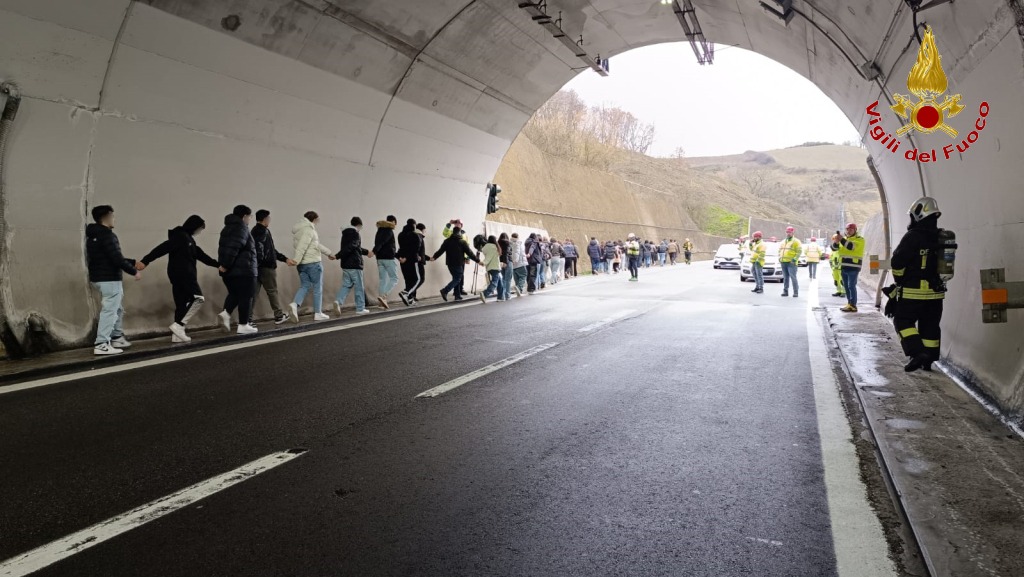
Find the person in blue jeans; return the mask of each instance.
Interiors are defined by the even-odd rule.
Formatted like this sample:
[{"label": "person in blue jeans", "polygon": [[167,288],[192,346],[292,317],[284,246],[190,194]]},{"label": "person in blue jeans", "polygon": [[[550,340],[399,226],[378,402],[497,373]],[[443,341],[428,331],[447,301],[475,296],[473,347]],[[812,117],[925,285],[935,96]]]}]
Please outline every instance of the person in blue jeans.
[{"label": "person in blue jeans", "polygon": [[512,248],[510,239],[507,233],[501,233],[498,239],[498,246],[500,250],[500,260],[502,268],[502,283],[503,289],[502,294],[498,296],[506,300],[510,299],[513,274],[512,257],[511,252]]},{"label": "person in blue jeans", "polygon": [[383,309],[389,309],[389,297],[390,293],[398,283],[398,276],[397,245],[395,231],[398,221],[394,215],[388,215],[385,220],[377,222],[377,229],[374,246],[371,252],[376,256],[379,276],[379,291],[378,302]]},{"label": "person in blue jeans", "polygon": [[313,297],[314,321],[322,321],[331,318],[322,312],[323,274],[322,261],[322,255],[326,255],[331,260],[337,260],[332,251],[320,243],[315,224],[319,222],[319,215],[314,211],[308,211],[292,229],[295,254],[293,259],[297,264],[297,268],[300,280],[300,286],[290,307],[290,312],[295,323],[299,322],[298,310],[308,293],[312,291]]},{"label": "person in blue jeans", "polygon": [[504,265],[501,261],[501,252],[497,240],[492,234],[481,248],[481,252],[483,256],[484,267],[488,275],[489,283],[486,289],[480,293],[481,300],[485,305],[488,298],[496,294],[498,302],[506,300],[502,274]]},{"label": "person in blue jeans", "polygon": [[462,285],[465,272],[465,264],[466,258],[479,264],[483,264],[473,253],[467,244],[462,241],[462,229],[455,225],[452,230],[451,234],[442,244],[438,251],[429,259],[435,261],[445,254],[446,264],[452,277],[451,282],[440,290],[440,294],[443,300],[447,302],[449,293],[454,293],[454,301],[463,301]]},{"label": "person in blue jeans", "polygon": [[342,230],[341,249],[336,256],[341,265],[343,277],[341,286],[336,296],[334,304],[336,312],[341,316],[341,310],[349,292],[354,291],[355,310],[356,314],[367,314],[363,276],[363,256],[374,257],[374,252],[362,248],[360,232],[363,224],[359,216],[355,216],[350,221],[351,227]]},{"label": "person in blue jeans", "polygon": [[86,226],[86,248],[89,280],[101,295],[101,311],[99,315],[97,333],[94,343],[94,355],[113,355],[121,353],[132,344],[124,337],[123,326],[124,309],[122,305],[124,292],[122,280],[124,272],[130,274],[138,281],[142,275],[136,268],[137,261],[123,257],[117,236],[113,231],[115,221],[113,208],[108,205],[101,205],[93,208],[91,212],[94,222]]}]

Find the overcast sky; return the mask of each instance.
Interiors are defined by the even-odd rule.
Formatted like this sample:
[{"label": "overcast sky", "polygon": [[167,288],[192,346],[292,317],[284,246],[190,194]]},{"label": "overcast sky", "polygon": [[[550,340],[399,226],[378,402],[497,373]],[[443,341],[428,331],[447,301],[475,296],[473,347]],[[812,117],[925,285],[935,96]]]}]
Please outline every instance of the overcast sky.
[{"label": "overcast sky", "polygon": [[640,48],[612,58],[609,77],[602,77],[590,70],[584,71],[567,85],[591,105],[606,104],[623,108],[646,122],[656,124],[656,139],[649,153],[654,156],[670,156],[678,146],[690,157],[735,154],[750,150],[767,150],[787,147],[810,141],[859,142],[860,136],[837,106],[812,83],[799,74],[768,58],[739,48],[716,46],[714,65],[699,66],[689,43],[672,43]]}]

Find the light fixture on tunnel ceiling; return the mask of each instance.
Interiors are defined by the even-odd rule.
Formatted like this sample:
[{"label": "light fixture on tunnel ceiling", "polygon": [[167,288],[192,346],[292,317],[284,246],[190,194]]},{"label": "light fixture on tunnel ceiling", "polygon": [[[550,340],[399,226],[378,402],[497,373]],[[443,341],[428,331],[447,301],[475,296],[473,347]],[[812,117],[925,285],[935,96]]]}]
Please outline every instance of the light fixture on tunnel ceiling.
[{"label": "light fixture on tunnel ceiling", "polygon": [[536,2],[523,1],[518,4],[519,8],[524,10],[531,15],[533,21],[539,24],[547,30],[566,47],[573,51],[574,55],[601,76],[608,76],[607,60],[602,61],[599,57],[595,59],[589,55],[583,48],[583,38],[581,34],[578,41],[573,41],[562,29],[561,11],[556,22],[547,12],[547,0],[540,0]]},{"label": "light fixture on tunnel ceiling", "polygon": [[714,44],[708,42],[703,33],[697,17],[696,12],[691,0],[661,0],[661,4],[671,6],[684,31],[686,37],[690,43],[699,65],[712,64],[714,57]]},{"label": "light fixture on tunnel ceiling", "polygon": [[778,8],[763,1],[759,2],[761,8],[767,13],[775,17],[786,27],[791,22],[795,14],[792,8],[792,0],[771,0]]}]

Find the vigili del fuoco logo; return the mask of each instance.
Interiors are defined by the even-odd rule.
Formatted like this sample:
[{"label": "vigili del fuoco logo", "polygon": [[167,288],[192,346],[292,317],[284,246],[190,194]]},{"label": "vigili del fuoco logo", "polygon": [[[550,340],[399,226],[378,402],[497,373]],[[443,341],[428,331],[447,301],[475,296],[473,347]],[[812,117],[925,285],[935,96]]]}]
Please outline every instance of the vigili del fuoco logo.
[{"label": "vigili del fuoco logo", "polygon": [[[896,104],[889,106],[897,116],[905,122],[896,132],[896,137],[881,127],[881,115],[877,110],[879,104],[877,100],[866,108],[870,127],[869,136],[880,143],[893,154],[897,154],[902,143],[898,138],[913,132],[925,134],[941,132],[949,136],[954,141],[942,147],[943,158],[949,160],[954,150],[962,155],[978,140],[980,133],[985,127],[990,105],[986,101],[980,104],[977,118],[971,131],[962,137],[947,121],[959,115],[964,109],[960,94],[947,95],[948,81],[941,65],[941,57],[936,46],[935,37],[930,27],[926,27],[916,62],[908,75],[907,88],[917,99],[897,93],[893,95]],[[939,160],[935,150],[919,150],[915,148],[904,152],[906,160],[925,162],[935,162]]]}]

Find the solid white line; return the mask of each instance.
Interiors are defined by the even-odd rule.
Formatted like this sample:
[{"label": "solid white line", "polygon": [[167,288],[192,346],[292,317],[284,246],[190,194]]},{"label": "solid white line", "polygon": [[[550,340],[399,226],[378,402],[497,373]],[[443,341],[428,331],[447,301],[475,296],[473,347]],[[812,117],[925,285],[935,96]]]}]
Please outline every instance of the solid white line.
[{"label": "solid white line", "polygon": [[196,484],[175,493],[151,502],[56,541],[0,563],[0,577],[18,577],[30,574],[78,553],[196,502],[301,456],[302,452],[278,452],[258,459],[231,471]]},{"label": "solid white line", "polygon": [[879,520],[873,511],[867,497],[867,489],[861,479],[851,428],[841,402],[838,383],[833,372],[825,345],[825,336],[813,312],[808,308],[806,315],[810,362],[831,527],[839,577],[894,577],[896,572],[888,553],[888,547]]},{"label": "solid white line", "polygon": [[115,366],[87,370],[66,375],[45,378],[8,386],[0,386],[0,395],[45,386],[122,372],[217,354],[291,340],[304,338],[421,316],[438,313],[482,304],[476,301],[474,302],[440,307],[433,309],[398,315],[383,316],[379,318],[338,326],[331,326],[323,328],[233,344],[146,360],[131,362]]},{"label": "solid white line", "polygon": [[637,311],[630,309],[623,309],[604,319],[579,329],[578,332],[589,332],[614,322]]},{"label": "solid white line", "polygon": [[502,360],[473,372],[430,389],[416,396],[416,398],[429,398],[436,397],[442,394],[472,381],[521,361],[558,345],[555,343],[547,343],[533,348]]}]

